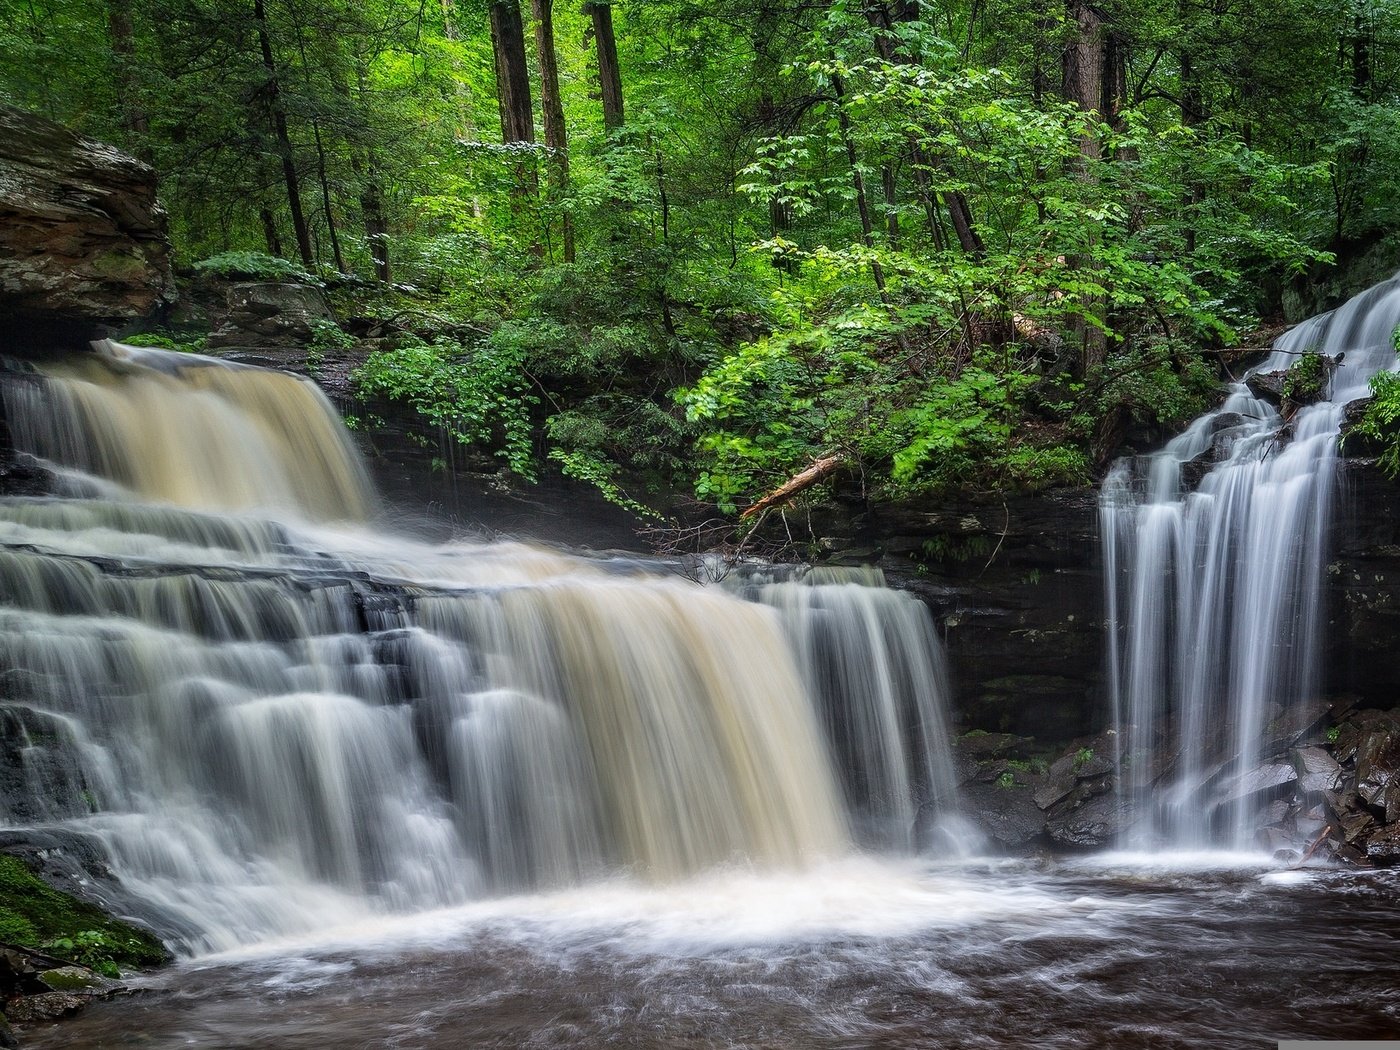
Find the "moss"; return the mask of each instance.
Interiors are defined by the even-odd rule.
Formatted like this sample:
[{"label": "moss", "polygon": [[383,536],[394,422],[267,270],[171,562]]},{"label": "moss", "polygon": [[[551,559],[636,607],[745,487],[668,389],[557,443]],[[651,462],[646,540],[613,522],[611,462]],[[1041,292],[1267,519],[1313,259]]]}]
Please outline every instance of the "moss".
[{"label": "moss", "polygon": [[19,858],[0,855],[0,940],[31,948],[108,973],[118,966],[145,966],[158,964],[168,959],[168,953],[156,938],[138,928],[110,917],[97,908],[49,886],[34,875]]},{"label": "moss", "polygon": [[1293,400],[1306,403],[1318,400],[1324,395],[1329,375],[1328,361],[1322,354],[1310,351],[1304,354],[1288,368],[1283,378],[1282,391],[1284,396]]}]

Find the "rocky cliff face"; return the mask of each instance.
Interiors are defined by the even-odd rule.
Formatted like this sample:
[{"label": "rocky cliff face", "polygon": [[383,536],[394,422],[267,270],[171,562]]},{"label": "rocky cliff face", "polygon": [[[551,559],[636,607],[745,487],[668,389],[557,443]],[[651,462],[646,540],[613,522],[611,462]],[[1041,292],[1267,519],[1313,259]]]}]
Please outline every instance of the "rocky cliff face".
[{"label": "rocky cliff face", "polygon": [[[962,729],[1031,737],[1051,750],[1102,730],[1108,722],[1103,663],[1104,599],[1096,488],[1084,487],[1013,498],[1004,502],[923,507],[843,507],[813,517],[821,548],[836,561],[876,560],[894,584],[919,594],[934,612],[947,648]],[[1328,629],[1324,638],[1328,694],[1347,695],[1352,703],[1389,709],[1400,692],[1400,580],[1400,484],[1382,475],[1371,458],[1352,457],[1341,461],[1328,566]]]},{"label": "rocky cliff face", "polygon": [[122,326],[150,315],[175,299],[164,213],[156,199],[156,175],[150,167],[114,148],[81,136],[34,114],[0,105],[0,334],[11,333],[6,342],[70,344],[105,326]]}]

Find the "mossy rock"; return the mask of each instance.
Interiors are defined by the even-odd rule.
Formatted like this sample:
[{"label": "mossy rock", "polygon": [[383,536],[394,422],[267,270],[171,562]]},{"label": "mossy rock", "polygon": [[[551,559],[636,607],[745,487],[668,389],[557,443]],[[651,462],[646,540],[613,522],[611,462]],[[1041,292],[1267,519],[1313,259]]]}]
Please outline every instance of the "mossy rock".
[{"label": "mossy rock", "polygon": [[156,937],[134,926],[111,917],[98,908],[46,885],[17,857],[0,855],[0,941],[30,948],[113,975],[116,968],[157,965],[168,960],[168,952]]}]

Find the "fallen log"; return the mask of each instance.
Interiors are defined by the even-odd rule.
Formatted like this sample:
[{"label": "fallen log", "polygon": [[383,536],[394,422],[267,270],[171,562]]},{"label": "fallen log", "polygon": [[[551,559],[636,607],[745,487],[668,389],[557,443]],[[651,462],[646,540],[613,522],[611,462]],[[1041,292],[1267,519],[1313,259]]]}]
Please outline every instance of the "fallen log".
[{"label": "fallen log", "polygon": [[791,499],[803,491],[820,482],[833,474],[845,464],[845,458],[840,455],[830,455],[816,460],[806,468],[766,495],[742,512],[740,516],[741,520],[747,520]]}]

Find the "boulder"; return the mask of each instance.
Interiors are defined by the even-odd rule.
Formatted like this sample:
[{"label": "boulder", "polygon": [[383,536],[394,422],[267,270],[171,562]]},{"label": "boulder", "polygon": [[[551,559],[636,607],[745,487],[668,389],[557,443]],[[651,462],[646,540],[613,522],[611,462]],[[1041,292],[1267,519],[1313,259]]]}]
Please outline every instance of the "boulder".
[{"label": "boulder", "polygon": [[1342,441],[1341,446],[1345,456],[1372,457],[1380,455],[1384,450],[1384,442],[1363,433],[1357,429],[1364,418],[1372,399],[1368,397],[1349,401],[1343,408],[1343,421],[1341,429]]},{"label": "boulder", "polygon": [[1061,815],[1051,816],[1045,827],[1052,841],[1058,845],[1083,849],[1109,846],[1137,820],[1137,814],[1133,802],[1112,792],[1099,796]]},{"label": "boulder", "polygon": [[0,104],[0,325],[13,339],[66,341],[147,318],[175,300],[164,212],[156,199],[156,176],[153,169],[121,151],[75,133],[38,115]]},{"label": "boulder", "polygon": [[1042,838],[1045,828],[1045,816],[1033,800],[1030,792],[1024,785],[1000,779],[991,783],[977,782],[966,784],[960,789],[960,805],[963,815],[982,832],[993,846],[1005,851],[1019,852],[1035,844]]},{"label": "boulder", "polygon": [[1298,775],[1298,790],[1307,793],[1319,793],[1327,791],[1334,791],[1342,784],[1342,769],[1338,762],[1321,747],[1306,747],[1294,750],[1293,757],[1294,765]]},{"label": "boulder", "polygon": [[1365,842],[1365,852],[1367,859],[1375,863],[1390,865],[1400,862],[1400,824],[1392,824],[1372,834]]},{"label": "boulder", "polygon": [[1281,405],[1284,395],[1283,390],[1286,371],[1282,370],[1267,372],[1256,372],[1246,378],[1245,383],[1250,392],[1260,399],[1265,400],[1276,406]]},{"label": "boulder", "polygon": [[313,285],[288,282],[238,282],[223,288],[223,306],[211,310],[211,319],[216,325],[206,341],[208,349],[226,358],[273,367],[285,367],[284,362],[268,360],[256,352],[303,346],[314,338],[316,323],[335,323],[335,317],[322,289]]},{"label": "boulder", "polygon": [[6,1015],[12,1022],[26,1024],[53,1020],[79,1012],[90,1000],[89,996],[65,992],[48,992],[35,995],[24,996],[8,1002]]},{"label": "boulder", "polygon": [[1298,773],[1291,764],[1280,762],[1269,762],[1229,778],[1220,785],[1220,801],[1225,802],[1275,792],[1297,781]]}]

